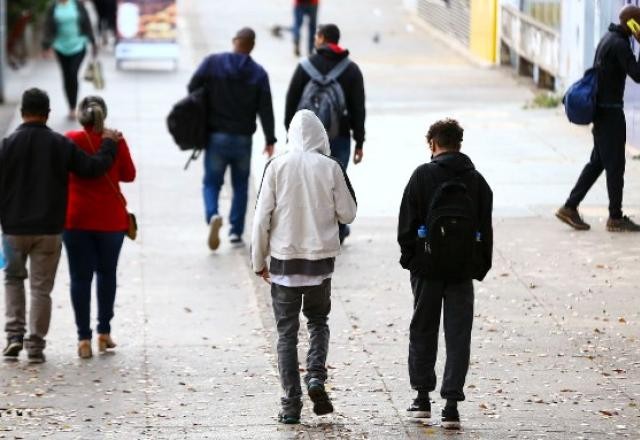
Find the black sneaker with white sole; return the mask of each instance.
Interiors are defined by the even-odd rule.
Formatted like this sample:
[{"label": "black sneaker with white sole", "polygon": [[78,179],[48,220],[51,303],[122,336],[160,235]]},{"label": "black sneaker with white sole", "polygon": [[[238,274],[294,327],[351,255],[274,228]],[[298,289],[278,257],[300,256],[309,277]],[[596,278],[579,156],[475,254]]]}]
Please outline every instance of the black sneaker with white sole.
[{"label": "black sneaker with white sole", "polygon": [[33,364],[41,364],[45,362],[46,360],[44,353],[41,351],[33,351],[28,353],[28,363]]},{"label": "black sneaker with white sole", "polygon": [[7,339],[7,345],[3,351],[3,356],[8,360],[16,360],[20,352],[23,348],[23,339],[18,337],[12,337]]},{"label": "black sneaker with white sole", "polygon": [[331,413],[335,410],[334,409],[330,399],[322,383],[318,381],[311,380],[308,386],[308,394],[314,405],[313,408],[313,412],[317,415],[323,415]]},{"label": "black sneaker with white sole", "polygon": [[445,407],[442,411],[442,427],[445,429],[450,429],[455,430],[461,428],[459,413],[456,407],[445,406]]},{"label": "black sneaker with white sole", "polygon": [[407,410],[407,417],[415,419],[425,419],[431,417],[431,405],[429,400],[420,399],[416,398]]}]

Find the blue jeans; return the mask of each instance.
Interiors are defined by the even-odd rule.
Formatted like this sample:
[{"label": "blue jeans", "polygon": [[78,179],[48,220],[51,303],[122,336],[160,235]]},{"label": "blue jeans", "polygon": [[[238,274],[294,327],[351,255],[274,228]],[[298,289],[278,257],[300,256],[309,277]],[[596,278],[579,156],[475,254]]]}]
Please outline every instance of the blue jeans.
[{"label": "blue jeans", "polygon": [[94,272],[97,276],[98,324],[97,329],[98,333],[109,334],[111,330],[110,322],[114,315],[114,306],[116,291],[116,279],[117,265],[125,234],[124,232],[98,232],[78,230],[64,230],[63,239],[67,254],[71,281],[71,296],[79,340],[91,339],[92,333],[90,322],[91,300],[91,288]]},{"label": "blue jeans", "polygon": [[308,40],[308,53],[310,54],[314,51],[314,46],[317,22],[317,13],[318,9],[317,5],[301,5],[299,6],[295,6],[294,11],[294,18],[293,35],[295,46],[299,45],[301,34],[301,29],[304,20],[304,16],[308,15],[308,27],[309,31]]},{"label": "blue jeans", "polygon": [[[330,141],[330,146],[331,156],[335,158],[346,171],[349,163],[351,150],[350,149],[350,137],[340,136]],[[349,225],[339,224],[339,235],[341,240],[348,235],[350,230]]]},{"label": "blue jeans", "polygon": [[218,214],[218,204],[219,194],[224,182],[224,177],[227,167],[231,167],[231,179],[233,194],[229,221],[231,226],[230,234],[243,235],[248,198],[248,182],[250,174],[252,140],[251,136],[216,132],[211,134],[205,153],[204,167],[203,192],[205,208],[206,222],[210,221],[211,217]]}]

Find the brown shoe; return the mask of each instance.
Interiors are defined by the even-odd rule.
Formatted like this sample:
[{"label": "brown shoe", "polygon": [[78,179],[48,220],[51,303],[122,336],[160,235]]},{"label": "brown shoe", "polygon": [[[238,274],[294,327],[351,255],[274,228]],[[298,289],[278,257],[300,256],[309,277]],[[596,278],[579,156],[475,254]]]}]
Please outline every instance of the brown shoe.
[{"label": "brown shoe", "polygon": [[112,339],[110,335],[111,334],[99,334],[98,337],[98,343],[99,353],[103,353],[107,351],[107,349],[112,349],[116,347],[117,345]]},{"label": "brown shoe", "polygon": [[80,340],[78,344],[78,356],[83,359],[88,359],[92,357],[92,355],[91,340],[86,339],[88,340]]},{"label": "brown shoe", "polygon": [[583,220],[576,209],[565,207],[561,207],[555,214],[558,219],[572,227],[577,230],[590,230],[590,225],[583,221]]},{"label": "brown shoe", "polygon": [[636,224],[627,216],[623,216],[621,219],[616,219],[608,218],[606,226],[607,231],[612,232],[640,232],[640,225]]}]

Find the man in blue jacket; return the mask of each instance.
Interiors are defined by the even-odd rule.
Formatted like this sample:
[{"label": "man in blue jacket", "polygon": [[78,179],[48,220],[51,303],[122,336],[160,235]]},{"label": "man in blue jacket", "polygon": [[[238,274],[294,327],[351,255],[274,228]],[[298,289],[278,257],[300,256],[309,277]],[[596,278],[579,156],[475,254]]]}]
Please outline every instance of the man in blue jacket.
[{"label": "man in blue jacket", "polygon": [[189,94],[205,86],[208,90],[208,129],[210,134],[205,153],[205,171],[203,187],[206,220],[210,228],[208,244],[213,251],[220,245],[219,232],[222,225],[222,218],[219,214],[218,200],[227,167],[231,167],[231,179],[233,190],[229,236],[232,246],[242,246],[248,195],[248,182],[250,171],[252,136],[257,128],[255,117],[259,116],[266,140],[265,153],[270,157],[276,142],[272,101],[268,75],[261,65],[255,62],[250,55],[255,45],[255,32],[249,28],[239,30],[233,40],[233,51],[211,55],[205,58],[194,74],[188,86]]}]

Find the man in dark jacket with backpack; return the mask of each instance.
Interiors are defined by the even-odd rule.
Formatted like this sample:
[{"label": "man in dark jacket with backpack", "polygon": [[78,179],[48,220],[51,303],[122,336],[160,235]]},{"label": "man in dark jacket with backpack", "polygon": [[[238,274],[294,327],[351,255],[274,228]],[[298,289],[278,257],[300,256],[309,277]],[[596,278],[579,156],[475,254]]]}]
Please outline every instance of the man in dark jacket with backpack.
[{"label": "man in dark jacket with backpack", "polygon": [[209,95],[208,122],[209,139],[205,154],[205,172],[203,190],[205,206],[205,219],[209,225],[208,245],[214,251],[220,244],[219,235],[222,219],[218,211],[218,197],[224,181],[224,175],[227,167],[231,167],[231,181],[233,189],[233,196],[230,215],[230,225],[229,238],[232,246],[237,247],[243,245],[242,235],[244,231],[246,210],[248,199],[248,182],[250,174],[252,136],[257,128],[255,116],[259,116],[266,140],[265,153],[270,157],[273,153],[275,139],[272,99],[268,75],[261,65],[257,64],[250,55],[254,48],[256,35],[252,29],[244,28],[239,30],[233,40],[233,52],[214,54],[206,57],[194,74],[188,86],[189,93],[193,93],[206,86]]},{"label": "man in dark jacket with backpack", "polygon": [[430,127],[427,137],[433,160],[420,166],[414,171],[404,192],[399,214],[398,239],[401,250],[400,265],[409,271],[414,298],[414,311],[410,326],[409,371],[411,387],[419,393],[407,411],[409,417],[420,419],[431,417],[431,404],[429,394],[436,386],[435,368],[441,311],[444,302],[444,326],[447,357],[440,396],[447,401],[442,413],[442,427],[456,429],[460,426],[457,402],[465,399],[463,388],[469,365],[474,299],[473,279],[482,280],[491,267],[493,242],[492,219],[492,190],[468,157],[460,152],[463,130],[455,120],[447,119],[435,123]]},{"label": "man in dark jacket with backpack", "polygon": [[623,100],[627,75],[640,84],[640,63],[633,53],[630,42],[631,35],[640,42],[640,32],[634,32],[627,23],[632,20],[640,24],[640,7],[627,5],[620,11],[620,24],[611,24],[608,31],[597,46],[594,64],[599,68],[597,83],[596,109],[593,121],[593,130],[594,146],[590,158],[564,205],[556,213],[557,218],[577,230],[587,230],[591,227],[580,216],[577,208],[604,169],[606,173],[609,202],[609,217],[606,224],[607,230],[611,232],[640,232],[640,226],[623,214],[622,209],[625,163],[626,125]]},{"label": "man in dark jacket with backpack", "polygon": [[[356,144],[353,159],[354,164],[360,163],[363,157],[363,146],[365,139],[365,93],[363,76],[357,64],[349,60],[349,51],[339,46],[340,34],[339,28],[333,24],[319,26],[315,42],[317,53],[300,63],[295,71],[287,92],[285,114],[285,126],[287,130],[294,115],[299,109],[308,109],[315,112],[325,126],[330,140],[331,154],[346,170],[351,153],[351,133]],[[341,243],[350,232],[348,225],[340,225],[340,239]],[[340,87],[335,88],[334,84]]]}]

